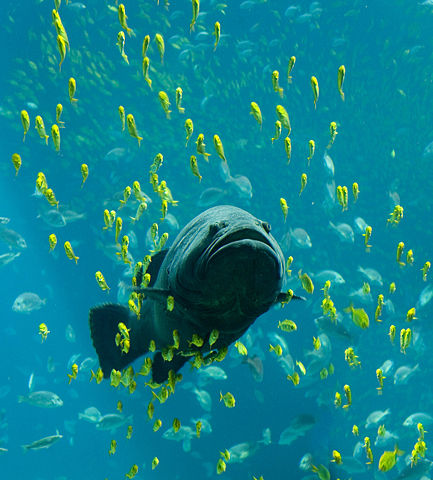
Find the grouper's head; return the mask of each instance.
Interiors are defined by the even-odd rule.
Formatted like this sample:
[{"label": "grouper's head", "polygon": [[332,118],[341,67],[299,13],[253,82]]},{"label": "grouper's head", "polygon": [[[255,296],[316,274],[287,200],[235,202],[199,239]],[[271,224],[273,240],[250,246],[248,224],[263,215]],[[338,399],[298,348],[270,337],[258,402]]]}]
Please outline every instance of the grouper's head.
[{"label": "grouper's head", "polygon": [[176,254],[168,261],[167,278],[170,291],[175,292],[175,298],[183,304],[197,319],[202,327],[205,325],[226,333],[235,333],[244,330],[260,315],[269,309],[276,299],[281,290],[284,271],[284,257],[278,244],[271,234],[269,225],[243,210],[232,206],[217,206],[205,211],[186,226],[176,239],[170,251]]}]

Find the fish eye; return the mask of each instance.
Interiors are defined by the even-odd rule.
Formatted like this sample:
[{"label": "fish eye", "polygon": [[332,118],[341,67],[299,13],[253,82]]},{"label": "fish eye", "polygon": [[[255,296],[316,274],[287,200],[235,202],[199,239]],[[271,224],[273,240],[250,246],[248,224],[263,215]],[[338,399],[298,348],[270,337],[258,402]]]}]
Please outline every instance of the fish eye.
[{"label": "fish eye", "polygon": [[262,226],[266,233],[270,233],[271,229],[271,225],[270,224],[266,222],[262,222]]},{"label": "fish eye", "polygon": [[217,223],[216,223],[209,225],[209,235],[212,236],[216,234],[214,233],[217,233],[219,229],[219,227]]},{"label": "fish eye", "polygon": [[219,222],[217,222],[210,225],[209,228],[209,235],[213,236],[214,235],[219,231],[223,229],[227,226],[227,222],[223,221]]}]

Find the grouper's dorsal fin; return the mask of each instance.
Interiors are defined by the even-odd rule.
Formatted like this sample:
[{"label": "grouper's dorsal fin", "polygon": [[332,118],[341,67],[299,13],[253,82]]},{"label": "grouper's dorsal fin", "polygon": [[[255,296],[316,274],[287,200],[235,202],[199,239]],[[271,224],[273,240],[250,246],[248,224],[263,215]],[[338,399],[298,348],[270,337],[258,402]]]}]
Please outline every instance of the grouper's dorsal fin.
[{"label": "grouper's dorsal fin", "polygon": [[150,282],[148,286],[152,287],[157,279],[158,273],[163,262],[168,251],[168,249],[165,249],[158,252],[151,256],[151,261],[147,269],[146,273],[150,273],[151,278]]}]

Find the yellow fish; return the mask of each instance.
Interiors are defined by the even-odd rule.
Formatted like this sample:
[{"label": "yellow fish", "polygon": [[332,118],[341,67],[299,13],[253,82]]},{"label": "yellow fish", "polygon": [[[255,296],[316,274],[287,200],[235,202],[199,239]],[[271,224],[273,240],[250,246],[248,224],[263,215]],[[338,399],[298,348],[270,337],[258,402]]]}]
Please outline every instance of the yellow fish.
[{"label": "yellow fish", "polygon": [[181,104],[183,96],[183,92],[181,87],[177,87],[176,90],[175,94],[176,96],[176,106],[178,109],[179,113],[183,113],[182,114],[185,112],[185,108],[182,107]]},{"label": "yellow fish", "polygon": [[25,137],[29,129],[30,125],[30,120],[28,112],[26,110],[22,110],[20,116],[21,116],[21,120],[23,127],[24,131],[23,142],[25,141]]},{"label": "yellow fish", "polygon": [[68,90],[69,94],[70,102],[73,103],[78,101],[74,96],[76,92],[76,80],[72,77],[71,77],[68,82]]},{"label": "yellow fish", "polygon": [[208,156],[209,158],[210,154],[205,152],[205,148],[206,144],[204,142],[204,136],[201,132],[198,137],[196,142],[197,147],[196,149],[198,154],[203,155],[203,156],[207,162],[208,160]]},{"label": "yellow fish", "polygon": [[156,42],[159,53],[160,53],[161,63],[163,63],[163,59],[165,50],[165,45],[163,37],[161,34],[157,33],[155,36],[155,42]]},{"label": "yellow fish", "polygon": [[84,163],[81,166],[81,172],[83,180],[82,179],[81,189],[84,185],[84,184],[88,177],[89,171],[88,165]]},{"label": "yellow fish", "polygon": [[251,105],[251,109],[250,113],[255,119],[260,126],[260,130],[262,127],[262,116],[260,108],[256,102],[251,102],[250,107]]},{"label": "yellow fish", "polygon": [[222,143],[219,136],[215,134],[213,138],[214,145],[218,155],[224,162],[227,162],[224,152],[223,144]]},{"label": "yellow fish", "polygon": [[64,244],[64,246],[65,252],[67,257],[72,260],[73,259],[74,261],[75,259],[76,265],[79,258],[79,257],[75,255],[70,242],[68,241],[67,240]]},{"label": "yellow fish", "polygon": [[22,162],[21,157],[18,153],[14,153],[13,155],[12,153],[12,162],[16,171],[16,177],[18,174],[18,172],[21,167]]},{"label": "yellow fish", "polygon": [[202,176],[201,176],[198,168],[197,159],[194,155],[191,155],[190,160],[190,164],[191,172],[198,178],[200,183],[202,179]]},{"label": "yellow fish", "polygon": [[190,26],[190,31],[194,31],[194,26],[196,22],[199,12],[200,3],[199,0],[192,0],[192,8],[193,12],[192,19]]},{"label": "yellow fish", "polygon": [[165,91],[160,91],[158,94],[159,99],[162,107],[166,115],[167,119],[170,119],[170,112],[171,114],[170,106],[170,102],[168,96]]},{"label": "yellow fish", "polygon": [[127,26],[127,17],[124,4],[119,4],[118,9],[118,15],[120,24],[124,30],[126,30],[130,37],[132,33],[133,35],[133,30]]},{"label": "yellow fish", "polygon": [[214,35],[215,37],[214,52],[216,49],[220,39],[221,29],[220,23],[217,21],[214,26]]},{"label": "yellow fish", "polygon": [[296,57],[294,56],[293,56],[289,59],[288,70],[288,75],[287,77],[289,85],[291,82],[292,84],[292,81],[291,72],[294,66],[296,61]]},{"label": "yellow fish", "polygon": [[190,138],[191,138],[193,131],[193,122],[191,119],[187,119],[185,122],[186,138],[186,142],[185,147],[187,147]]},{"label": "yellow fish", "polygon": [[65,122],[61,121],[60,118],[62,114],[63,110],[63,105],[59,103],[56,107],[56,123],[60,125],[59,126],[60,128],[64,128],[63,126]]},{"label": "yellow fish", "polygon": [[60,150],[60,133],[59,128],[57,124],[53,124],[51,128],[51,132],[54,145],[57,152],[61,151]]},{"label": "yellow fish", "polygon": [[49,136],[46,133],[44,123],[42,117],[38,115],[35,119],[35,127],[40,137],[41,138],[45,139],[47,146],[48,144],[48,140]]},{"label": "yellow fish", "polygon": [[289,116],[285,108],[281,105],[277,105],[276,108],[276,112],[277,116],[283,127],[287,129],[288,131],[287,135],[290,135],[291,129],[291,127],[290,123]]},{"label": "yellow fish", "polygon": [[64,40],[61,35],[57,35],[57,44],[60,55],[59,71],[61,71],[61,66],[66,56],[66,44]]},{"label": "yellow fish", "polygon": [[152,89],[152,81],[149,76],[148,71],[149,73],[149,67],[150,61],[148,57],[144,57],[143,60],[142,65],[143,75],[145,80],[151,89]]},{"label": "yellow fish", "polygon": [[138,132],[136,127],[135,120],[132,114],[128,114],[127,117],[127,126],[130,136],[137,139],[139,147],[140,147],[140,143],[143,138],[138,135]]},{"label": "yellow fish", "polygon": [[147,55],[147,52],[150,41],[150,36],[148,35],[146,35],[143,40],[142,49],[142,56],[144,59]]},{"label": "yellow fish", "polygon": [[341,65],[338,70],[338,75],[337,80],[338,90],[343,101],[344,101],[345,97],[344,98],[343,86],[345,75],[345,66],[343,65]]},{"label": "yellow fish", "polygon": [[48,238],[49,242],[49,252],[53,251],[57,244],[57,238],[55,234],[53,233],[54,234],[50,234]]},{"label": "yellow fish", "polygon": [[319,87],[317,79],[315,76],[312,76],[311,79],[311,84],[313,92],[314,102],[314,106],[316,110],[316,106],[319,96]]}]

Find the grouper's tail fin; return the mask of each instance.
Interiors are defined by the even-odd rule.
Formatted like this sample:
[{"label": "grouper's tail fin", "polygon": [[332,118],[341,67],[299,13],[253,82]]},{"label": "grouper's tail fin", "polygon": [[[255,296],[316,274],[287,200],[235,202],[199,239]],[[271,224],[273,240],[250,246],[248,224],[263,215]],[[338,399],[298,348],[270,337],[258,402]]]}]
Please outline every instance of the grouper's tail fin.
[{"label": "grouper's tail fin", "polygon": [[[138,357],[146,353],[149,342],[143,341],[142,334],[143,328],[138,329],[138,323],[135,316],[131,313],[129,309],[119,304],[103,304],[90,309],[89,316],[89,322],[92,341],[99,359],[100,366],[105,378],[109,378],[112,369],[121,370]],[[119,333],[118,325],[122,321],[130,331],[130,349],[128,353],[123,353],[120,346],[117,346],[115,340],[116,334]],[[140,322],[144,323],[143,318]]]}]

